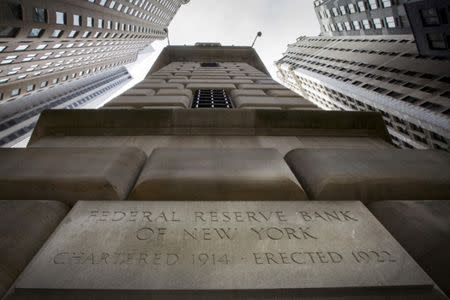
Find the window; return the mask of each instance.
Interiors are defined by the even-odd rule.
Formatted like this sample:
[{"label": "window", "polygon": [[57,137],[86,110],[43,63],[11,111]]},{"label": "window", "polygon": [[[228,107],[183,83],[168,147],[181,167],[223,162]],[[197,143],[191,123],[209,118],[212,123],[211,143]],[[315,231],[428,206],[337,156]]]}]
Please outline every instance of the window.
[{"label": "window", "polygon": [[19,95],[20,93],[20,89],[13,89],[11,92],[11,96],[13,97]]},{"label": "window", "polygon": [[335,7],[332,8],[333,14],[335,16],[339,16],[339,13],[337,8]]},{"label": "window", "polygon": [[352,4],[348,4],[349,12],[352,13],[356,13],[356,7],[355,5],[351,3]]},{"label": "window", "polygon": [[100,0],[100,3],[98,3],[102,6],[105,6],[107,0]]},{"label": "window", "polygon": [[437,50],[441,50],[448,49],[444,36],[440,33],[430,33],[426,35],[429,47],[432,49]]},{"label": "window", "polygon": [[110,6],[109,4],[109,8],[113,9],[115,5],[116,1],[111,1]]},{"label": "window", "polygon": [[232,108],[231,100],[228,96],[225,90],[212,89],[210,90],[207,89],[203,90],[197,90],[195,93],[194,100],[191,108]]},{"label": "window", "polygon": [[382,0],[382,4],[384,8],[391,7],[392,5],[392,0]]},{"label": "window", "polygon": [[62,36],[63,32],[63,30],[61,30],[57,29],[53,31],[51,35],[52,38],[58,38]]},{"label": "window", "polygon": [[337,23],[337,26],[339,31],[343,31],[343,27],[341,23]]},{"label": "window", "polygon": [[29,86],[28,84],[26,91],[29,92],[33,91],[35,89],[35,85],[34,84],[30,84]]},{"label": "window", "polygon": [[219,67],[219,64],[216,62],[209,62],[207,63],[201,63],[200,66],[203,67]]},{"label": "window", "polygon": [[396,22],[394,17],[392,16],[388,17],[386,17],[386,24],[387,28],[395,28],[396,26]]},{"label": "window", "polygon": [[14,50],[17,51],[22,51],[26,50],[29,46],[30,45],[20,45]]},{"label": "window", "polygon": [[41,37],[44,32],[44,30],[40,28],[32,28],[28,35],[28,37],[32,38],[36,38]]},{"label": "window", "polygon": [[370,9],[374,10],[377,9],[378,9],[378,0],[369,0],[369,5]]},{"label": "window", "polygon": [[86,20],[86,26],[89,27],[93,27],[93,18],[91,17],[87,17]]},{"label": "window", "polygon": [[33,21],[39,23],[47,23],[48,19],[47,10],[43,8],[34,8],[33,13]]},{"label": "window", "polygon": [[4,26],[0,26],[0,38],[2,38],[15,37],[19,31],[20,29],[21,28],[8,27]]},{"label": "window", "polygon": [[73,15],[73,25],[76,26],[81,26],[81,21],[82,23],[81,16],[79,15]]},{"label": "window", "polygon": [[350,22],[346,21],[345,23],[344,21],[344,25],[347,31],[348,31],[352,30]]},{"label": "window", "polygon": [[68,35],[69,38],[74,38],[78,35],[78,31],[72,30]]},{"label": "window", "polygon": [[358,7],[360,12],[362,12],[366,11],[366,5],[364,1],[358,1]]},{"label": "window", "polygon": [[19,1],[15,0],[13,1],[9,1],[7,4],[10,10],[11,14],[15,17],[20,20],[22,20],[22,7]]},{"label": "window", "polygon": [[353,21],[353,26],[355,29],[356,30],[360,30],[361,28],[359,21],[355,21],[357,20]]},{"label": "window", "polygon": [[42,50],[46,48],[47,46],[47,44],[38,44],[40,45],[36,46],[36,50]]},{"label": "window", "polygon": [[376,29],[380,29],[383,28],[383,24],[381,19],[379,18],[374,18],[373,20],[374,26]]},{"label": "window", "polygon": [[347,13],[346,7],[343,5],[342,6],[341,4],[340,9],[342,15],[346,15]]},{"label": "window", "polygon": [[48,81],[45,81],[41,82],[40,88],[41,87],[42,88],[47,86],[48,85]]},{"label": "window", "polygon": [[443,109],[443,105],[442,107],[441,105],[429,102],[426,102],[420,105],[420,106],[427,109],[435,111],[439,111],[439,110]]},{"label": "window", "polygon": [[437,10],[435,9],[437,8],[431,8],[427,9],[424,9],[420,10],[420,12],[422,20],[424,26],[439,26],[440,24],[440,22]]},{"label": "window", "polygon": [[98,28],[103,28],[103,19],[98,19]]},{"label": "window", "polygon": [[67,20],[66,19],[66,13],[62,12],[56,12],[56,24],[65,25]]},{"label": "window", "polygon": [[365,19],[362,21],[364,29],[371,29],[371,24],[369,20]]}]

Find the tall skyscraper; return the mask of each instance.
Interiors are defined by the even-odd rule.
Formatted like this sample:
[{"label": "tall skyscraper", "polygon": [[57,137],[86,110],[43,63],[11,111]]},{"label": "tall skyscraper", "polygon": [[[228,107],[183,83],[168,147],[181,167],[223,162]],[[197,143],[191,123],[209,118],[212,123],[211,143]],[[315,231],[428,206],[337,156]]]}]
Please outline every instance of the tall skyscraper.
[{"label": "tall skyscraper", "polygon": [[321,26],[321,30],[324,35],[333,36],[364,35],[388,35],[411,34],[412,32],[404,4],[412,0],[343,0],[315,0],[314,4],[317,17]]},{"label": "tall skyscraper", "polygon": [[18,101],[7,102],[1,105],[0,114],[0,147],[10,147],[19,144],[25,146],[35,126],[41,112],[48,109],[72,109],[79,108],[98,100],[106,97],[122,87],[132,80],[132,77],[124,66],[110,68],[110,69],[78,79],[70,80],[63,85],[56,86],[47,90],[41,91],[24,97]]},{"label": "tall skyscraper", "polygon": [[165,30],[181,5],[186,3],[190,0],[63,0],[57,1],[5,0],[0,2],[0,103],[13,100],[50,86],[63,83],[70,79],[80,77],[132,62],[136,59],[138,52],[157,39],[163,39],[167,36]]},{"label": "tall skyscraper", "polygon": [[[289,45],[284,57],[277,62],[280,79],[289,87],[302,95],[323,109],[332,110],[356,110],[381,112],[395,144],[401,147],[424,149],[439,149],[449,151],[450,127],[450,78],[449,74],[450,60],[440,56],[424,56],[418,53],[415,39],[412,34],[395,35],[384,26],[384,31],[373,32],[353,31],[340,31],[335,33],[342,36],[327,36],[326,32],[320,37],[299,37],[295,43]],[[392,12],[392,9],[403,12],[405,9],[403,5],[396,7],[388,6],[391,1],[357,1],[354,5],[364,2],[364,7],[374,5],[371,14]],[[330,5],[338,3],[329,1],[316,8],[319,12]],[[361,18],[361,12],[348,15],[340,16],[347,18]]]},{"label": "tall skyscraper", "polygon": [[450,291],[448,277],[450,216],[450,154],[440,151],[395,149],[380,114],[371,112],[343,112],[318,110],[313,104],[273,81],[252,47],[223,47],[219,44],[201,43],[194,46],[169,46],[163,50],[144,82],[97,110],[47,110],[41,115],[26,149],[0,149],[0,292],[7,300],[76,299],[302,299],[418,299],[444,300]]}]

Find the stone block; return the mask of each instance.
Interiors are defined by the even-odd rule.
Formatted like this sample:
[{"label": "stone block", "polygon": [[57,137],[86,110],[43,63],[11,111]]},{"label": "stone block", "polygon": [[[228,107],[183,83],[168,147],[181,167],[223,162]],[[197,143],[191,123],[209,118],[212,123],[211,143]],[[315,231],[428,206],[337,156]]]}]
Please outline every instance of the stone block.
[{"label": "stone block", "polygon": [[234,89],[237,87],[233,84],[215,83],[191,83],[187,84],[186,88],[191,89]]},{"label": "stone block", "polygon": [[394,199],[401,200],[450,199],[450,154],[440,151],[430,151],[391,149],[300,149],[292,151],[286,155],[285,159],[312,200],[360,200],[367,203],[372,201]]},{"label": "stone block", "polygon": [[180,106],[186,108],[190,107],[191,103],[191,99],[184,95],[168,95],[166,96],[159,95],[155,96],[151,96],[143,97],[138,96],[132,97],[134,96],[121,97],[114,100],[106,104],[105,106],[131,106],[135,108],[140,108],[154,106]]},{"label": "stone block", "polygon": [[192,91],[187,89],[160,89],[157,94],[158,96],[173,95],[180,95],[188,97],[190,99],[192,99],[193,95]]},{"label": "stone block", "polygon": [[251,80],[247,80],[239,79],[241,80],[235,79],[187,79],[189,80],[181,79],[171,79],[170,78],[169,83],[178,83],[187,84],[191,83],[210,84],[241,84],[248,83],[246,84],[251,84],[254,82]]},{"label": "stone block", "polygon": [[269,90],[265,92],[267,93],[267,95],[275,97],[301,97],[301,96],[290,90]]},{"label": "stone block", "polygon": [[280,110],[284,109],[278,106],[246,106],[239,109],[252,110]]},{"label": "stone block", "polygon": [[79,202],[21,276],[16,285],[15,295],[35,300],[74,299],[222,299],[378,299],[415,299],[437,299],[432,295],[434,283],[427,275],[360,202],[263,201],[213,202],[209,201],[187,202],[154,201],[138,202]]},{"label": "stone block", "polygon": [[78,200],[124,200],[132,188],[146,159],[145,153],[137,148],[42,148],[8,149],[0,149],[0,199],[9,200],[58,200],[72,205]]},{"label": "stone block", "polygon": [[258,84],[279,84],[279,83],[272,79],[260,79],[255,82]]},{"label": "stone block", "polygon": [[303,108],[316,107],[312,103],[302,98],[298,97],[274,97],[244,96],[233,97],[233,102],[237,108],[254,107],[258,107],[275,106],[280,107],[284,109],[293,108]]},{"label": "stone block", "polygon": [[240,84],[238,85],[239,89],[254,89],[271,90],[279,89],[282,90],[287,90],[285,87],[280,84]]},{"label": "stone block", "polygon": [[450,295],[450,278],[449,274],[450,266],[450,201],[382,201],[369,204],[368,208],[396,239],[443,290],[448,295]]},{"label": "stone block", "polygon": [[129,90],[118,97],[131,96],[151,96],[155,95],[155,90],[144,88],[134,88],[130,90]]},{"label": "stone block", "polygon": [[250,200],[303,200],[307,199],[303,190],[285,163],[281,154],[276,149],[181,149],[162,148],[153,150],[129,199],[134,200]]},{"label": "stone block", "polygon": [[141,83],[132,88],[137,89],[184,89],[184,85],[183,84],[169,83]]},{"label": "stone block", "polygon": [[143,83],[150,84],[159,83],[166,83],[166,80],[162,79],[145,79],[139,83]]},{"label": "stone block", "polygon": [[235,90],[232,90],[230,93],[231,97],[244,96],[267,96],[263,90],[252,89],[250,90],[244,90],[239,89]]},{"label": "stone block", "polygon": [[8,200],[0,200],[0,207],[0,298],[4,295],[11,285],[51,234],[69,210],[68,206],[62,203],[55,201],[42,201],[26,200],[22,201]]}]

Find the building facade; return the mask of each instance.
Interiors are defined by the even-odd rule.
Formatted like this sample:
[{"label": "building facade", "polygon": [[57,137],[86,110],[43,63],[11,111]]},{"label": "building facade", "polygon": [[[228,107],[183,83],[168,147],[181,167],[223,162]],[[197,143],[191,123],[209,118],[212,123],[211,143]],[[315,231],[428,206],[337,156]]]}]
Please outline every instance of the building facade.
[{"label": "building facade", "polygon": [[[113,109],[132,108],[211,108],[282,109],[313,109],[317,107],[273,80],[257,55],[248,47],[223,47],[219,44],[201,43],[195,46],[176,46],[166,47],[144,80],[120,96],[105,105],[105,108]],[[226,50],[226,55],[221,54]]]},{"label": "building facade", "polygon": [[5,102],[29,95],[37,90],[63,83],[70,79],[81,77],[135,61],[138,52],[157,39],[163,39],[167,36],[165,30],[181,5],[189,0],[66,0],[62,1],[6,0],[0,2],[0,101]]},{"label": "building facade", "polygon": [[170,46],[163,51],[144,81],[98,110],[73,109],[47,110],[41,114],[26,149],[0,149],[0,280],[0,295],[8,300],[73,299],[290,299],[414,299],[444,300],[450,292],[449,277],[450,154],[442,151],[395,149],[380,113],[370,112],[320,110],[313,104],[273,81],[252,47],[222,47],[217,44],[202,43],[195,46]]},{"label": "building facade", "polygon": [[69,80],[63,85],[53,87],[24,97],[17,101],[6,102],[2,106],[0,112],[0,147],[10,147],[18,145],[26,146],[27,141],[31,135],[41,112],[48,109],[74,109],[83,107],[101,98],[104,98],[118,90],[133,79],[125,67],[122,66],[106,70],[97,74],[78,79]]},{"label": "building facade", "polygon": [[328,110],[344,110],[377,111],[381,112],[394,142],[401,147],[425,149],[429,148],[449,151],[450,127],[450,80],[449,76],[450,62],[444,59],[420,56],[417,51],[413,36],[398,36],[323,37],[302,37],[289,46],[283,58],[277,62],[280,78],[288,86],[322,108]]},{"label": "building facade", "polygon": [[362,0],[358,1],[354,0],[316,0],[314,3],[315,9],[321,28],[322,34],[329,36],[370,35],[390,35],[411,34],[412,32],[410,24],[404,4],[412,0]]},{"label": "building facade", "polygon": [[405,6],[417,46],[420,54],[426,56],[437,56],[450,58],[450,10],[448,1],[432,0],[416,0],[405,4]]}]

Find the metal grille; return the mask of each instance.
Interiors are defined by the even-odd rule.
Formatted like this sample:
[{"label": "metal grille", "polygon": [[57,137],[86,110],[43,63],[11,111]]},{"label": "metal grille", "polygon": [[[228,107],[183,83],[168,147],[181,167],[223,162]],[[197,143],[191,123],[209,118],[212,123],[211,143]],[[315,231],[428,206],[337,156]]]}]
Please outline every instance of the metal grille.
[{"label": "metal grille", "polygon": [[192,108],[233,108],[232,103],[225,90],[213,89],[200,89],[202,90],[197,90],[195,94],[193,103]]}]

